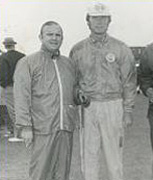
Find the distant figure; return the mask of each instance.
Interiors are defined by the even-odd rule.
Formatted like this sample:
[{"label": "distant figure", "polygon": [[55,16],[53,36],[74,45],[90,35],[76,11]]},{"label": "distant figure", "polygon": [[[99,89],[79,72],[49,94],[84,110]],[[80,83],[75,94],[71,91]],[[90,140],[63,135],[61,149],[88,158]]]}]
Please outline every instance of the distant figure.
[{"label": "distant figure", "polygon": [[[8,114],[8,112],[7,108],[5,104],[5,96],[4,89],[1,85],[0,88],[0,122],[1,128],[3,128],[5,124],[5,121],[7,122],[6,125],[7,124],[5,128],[6,132],[5,130],[5,137],[7,137],[12,133],[13,135],[13,128],[10,118]],[[3,53],[3,52],[0,48],[0,57]],[[1,60],[0,62],[0,67],[1,65]]]},{"label": "distant figure", "polygon": [[[150,129],[150,139],[152,150],[153,152],[153,43],[150,44],[146,47],[143,54],[142,55],[140,63],[140,87],[143,93],[148,99],[148,112],[147,117],[149,121]],[[153,161],[152,163],[152,178],[153,176]]]},{"label": "distant figure", "polygon": [[42,25],[39,36],[41,43],[41,49],[37,52],[22,59],[17,66],[14,76],[14,92],[15,98],[16,120],[16,124],[21,130],[21,137],[24,139],[26,147],[30,149],[31,154],[30,169],[29,173],[32,180],[68,180],[69,178],[70,167],[72,148],[73,133],[78,115],[77,108],[75,104],[73,94],[76,81],[74,68],[70,59],[60,54],[60,49],[63,39],[63,31],[60,25],[56,22],[52,21],[48,21]]},{"label": "distant figure", "polygon": [[153,43],[151,44],[149,44],[145,49],[143,54],[142,55],[140,63],[140,87],[143,93],[147,98],[148,96],[149,104],[148,113],[148,117],[150,125],[150,137],[152,148],[153,151]]},{"label": "distant figure", "polygon": [[[13,90],[13,77],[17,62],[23,57],[26,55],[22,53],[15,50],[15,46],[17,43],[10,37],[6,37],[3,42],[4,46],[7,51],[7,52],[2,54],[0,57],[0,85],[3,89],[4,88],[2,96],[3,96],[5,102],[4,102],[7,107],[8,112],[11,120],[11,124],[12,128],[11,133],[13,133],[14,137],[9,138],[9,141],[19,141],[21,140],[17,138],[17,131],[14,125],[15,121],[14,101]],[[6,122],[6,126],[10,123]]]},{"label": "distant figure", "polygon": [[0,55],[2,55],[2,53],[3,53],[1,49],[0,50]]},{"label": "distant figure", "polygon": [[[91,33],[89,37],[76,44],[72,49],[69,56],[72,58],[76,71],[78,82],[78,97],[83,105],[87,104],[84,109],[84,141],[83,148],[84,152],[82,157],[84,160],[82,168],[85,178],[85,180],[98,180],[102,179],[117,180],[123,180],[122,153],[124,142],[124,127],[131,126],[133,121],[132,113],[134,105],[134,101],[136,94],[136,74],[135,61],[131,50],[122,42],[108,35],[107,31],[111,21],[111,15],[109,9],[103,4],[99,2],[91,4],[87,10],[86,20]],[[105,157],[105,165],[107,168],[109,177],[105,178],[102,173],[101,160],[102,153]]]}]

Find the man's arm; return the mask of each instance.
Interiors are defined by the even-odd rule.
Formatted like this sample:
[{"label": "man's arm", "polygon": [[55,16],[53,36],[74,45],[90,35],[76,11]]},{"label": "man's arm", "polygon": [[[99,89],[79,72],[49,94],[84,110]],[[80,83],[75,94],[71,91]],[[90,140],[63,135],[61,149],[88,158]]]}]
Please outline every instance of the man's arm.
[{"label": "man's arm", "polygon": [[84,92],[83,93],[83,89],[82,91],[79,84],[80,75],[79,70],[78,61],[77,52],[76,54],[74,49],[72,49],[69,56],[72,62],[73,66],[75,70],[75,75],[76,83],[74,89],[74,102],[78,105],[83,105],[84,107],[88,107],[90,103],[90,98],[86,96]]},{"label": "man's arm", "polygon": [[123,89],[123,98],[124,114],[123,118],[124,122],[124,125],[127,126],[132,125],[133,120],[132,113],[134,106],[136,94],[137,75],[136,70],[135,64],[135,60],[133,55],[131,51],[128,47],[124,47],[122,57],[121,70],[121,74]]},{"label": "man's arm", "polygon": [[16,117],[16,121],[15,123],[17,127],[21,128],[21,135],[25,140],[27,147],[32,141],[33,136],[32,132],[32,128],[31,109],[31,78],[30,69],[27,58],[24,58],[18,62],[14,75],[14,95],[15,107]]}]

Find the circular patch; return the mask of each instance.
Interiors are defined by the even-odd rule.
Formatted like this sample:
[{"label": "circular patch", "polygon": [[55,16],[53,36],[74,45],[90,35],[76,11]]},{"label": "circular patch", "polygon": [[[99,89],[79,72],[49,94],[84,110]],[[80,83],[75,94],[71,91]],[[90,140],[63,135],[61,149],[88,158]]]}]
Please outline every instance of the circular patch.
[{"label": "circular patch", "polygon": [[115,54],[111,53],[108,53],[106,56],[106,60],[111,63],[112,62],[116,61],[115,60]]}]

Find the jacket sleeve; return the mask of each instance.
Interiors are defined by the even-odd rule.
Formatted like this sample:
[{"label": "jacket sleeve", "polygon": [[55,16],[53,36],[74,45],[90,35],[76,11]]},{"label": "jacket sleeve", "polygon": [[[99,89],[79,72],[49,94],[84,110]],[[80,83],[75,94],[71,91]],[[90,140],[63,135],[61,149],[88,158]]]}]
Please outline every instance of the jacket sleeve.
[{"label": "jacket sleeve", "polygon": [[75,74],[75,83],[73,97],[74,95],[74,101],[76,105],[81,105],[81,102],[79,98],[80,89],[79,82],[79,70],[77,61],[77,57],[74,51],[74,50],[73,48],[70,52],[69,56],[72,62],[74,68]]},{"label": "jacket sleeve", "polygon": [[147,49],[146,49],[143,54],[141,58],[140,65],[140,87],[144,94],[144,95],[148,96],[146,94],[147,89],[151,87],[152,89],[153,85],[153,71],[151,69],[151,64],[149,63],[149,59]]},{"label": "jacket sleeve", "polygon": [[123,90],[123,101],[124,111],[127,112],[131,112],[134,106],[136,94],[137,75],[136,71],[135,60],[131,50],[127,47],[125,46],[122,50],[122,54],[121,58],[122,58],[120,70],[121,70],[121,75]]},{"label": "jacket sleeve", "polygon": [[32,126],[31,111],[31,80],[30,67],[28,63],[28,59],[26,58],[24,58],[18,62],[14,75],[14,99],[15,103],[16,119],[16,126],[27,127]]}]

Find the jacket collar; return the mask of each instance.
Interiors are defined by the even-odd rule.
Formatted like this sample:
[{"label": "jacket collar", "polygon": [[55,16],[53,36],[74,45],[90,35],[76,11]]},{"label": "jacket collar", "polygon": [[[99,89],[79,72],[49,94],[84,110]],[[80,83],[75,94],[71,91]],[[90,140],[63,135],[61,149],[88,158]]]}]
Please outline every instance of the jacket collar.
[{"label": "jacket collar", "polygon": [[58,59],[60,55],[60,51],[58,50],[57,50],[53,52],[50,51],[42,45],[41,47],[41,51],[42,51],[48,54],[51,58],[52,59]]},{"label": "jacket collar", "polygon": [[99,43],[97,44],[101,43],[99,44],[104,44],[108,42],[109,37],[107,33],[102,39],[100,39],[95,36],[93,35],[95,34],[91,34],[89,38],[91,43],[95,44]]}]

